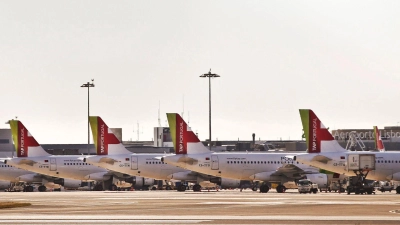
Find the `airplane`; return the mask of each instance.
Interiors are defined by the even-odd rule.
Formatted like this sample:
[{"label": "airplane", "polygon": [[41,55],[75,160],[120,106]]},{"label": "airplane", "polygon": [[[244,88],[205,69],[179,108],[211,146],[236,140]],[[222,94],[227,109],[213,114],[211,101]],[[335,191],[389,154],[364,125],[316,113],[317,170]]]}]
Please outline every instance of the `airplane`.
[{"label": "airplane", "polygon": [[[122,179],[130,177],[124,177],[124,175],[113,173],[105,169],[83,162],[79,158],[83,156],[77,155],[51,155],[44,150],[26,128],[19,120],[10,120],[9,123],[11,128],[13,141],[17,154],[17,158],[8,158],[4,160],[5,164],[52,177],[59,178],[54,181],[58,184],[65,186],[69,186],[80,183],[82,181],[93,181],[112,182],[113,176],[117,176]],[[103,190],[103,185],[97,184],[94,188],[94,190]],[[110,187],[114,187],[112,183]]]},{"label": "airplane", "polygon": [[374,131],[374,135],[375,147],[378,151],[383,152],[385,152],[385,148],[380,134],[379,130],[377,126],[375,126],[373,127]]},{"label": "airplane", "polygon": [[[185,191],[187,187],[184,182],[191,182],[196,183],[193,187],[193,191],[201,191],[201,185],[207,185],[208,180],[226,187],[239,187],[242,181],[238,180],[225,179],[223,180],[213,179],[210,176],[187,170],[162,162],[158,159],[166,154],[157,154],[153,153],[149,154],[139,154],[133,153],[126,149],[105,123],[100,116],[90,116],[89,120],[91,127],[97,154],[96,156],[87,156],[83,158],[83,162],[88,163],[110,170],[115,171],[133,176],[139,176],[161,180],[174,180],[185,181],[176,188],[179,191]],[[167,186],[167,190],[172,187]]]},{"label": "airplane", "polygon": [[[385,180],[389,181],[390,180],[400,181],[400,152],[390,151],[392,152],[370,152],[362,151],[360,152],[348,151],[341,146],[339,144],[332,135],[326,128],[321,121],[311,109],[299,109],[300,114],[304,131],[305,131],[306,140],[309,153],[293,156],[288,156],[287,158],[299,161],[299,162],[348,176],[356,176],[364,179],[384,181]],[[352,165],[348,163],[348,160],[358,160],[354,157],[359,157],[363,155],[375,157],[375,165],[368,165],[371,167],[375,166],[375,170],[371,170],[367,168],[359,170],[350,169]],[[396,192],[400,195],[400,186],[396,188]]]},{"label": "airplane", "polygon": [[[61,185],[55,184],[59,181],[50,177],[46,176],[22,169],[8,165],[7,165],[0,161],[0,177],[1,183],[0,187],[4,187],[8,186],[9,187],[13,184],[20,183],[18,182],[23,182],[27,184],[23,190],[27,192],[32,192],[35,188],[30,184],[39,184],[38,190],[41,192],[46,191],[47,188],[59,189]],[[71,182],[69,187],[72,188],[79,187],[80,183]]]},{"label": "airplane", "polygon": [[[285,192],[286,188],[283,184],[289,181],[295,181],[306,177],[321,187],[326,187],[328,182],[328,175],[319,172],[319,169],[308,166],[294,160],[284,158],[289,153],[278,153],[234,152],[225,153],[217,152],[212,152],[208,150],[188,126],[178,113],[167,113],[168,120],[176,155],[163,156],[161,159],[162,162],[178,166],[182,168],[218,177],[241,180],[261,181],[264,182],[260,187],[260,192],[267,193],[270,188],[268,182],[280,183],[276,188],[278,193]],[[300,153],[292,153],[289,155],[296,155]]]}]

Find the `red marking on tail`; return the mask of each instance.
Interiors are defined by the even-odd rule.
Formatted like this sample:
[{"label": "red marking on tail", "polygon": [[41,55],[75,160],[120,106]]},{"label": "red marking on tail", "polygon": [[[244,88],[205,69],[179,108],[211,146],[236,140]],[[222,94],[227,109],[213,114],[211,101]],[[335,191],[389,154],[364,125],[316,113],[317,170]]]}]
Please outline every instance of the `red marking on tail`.
[{"label": "red marking on tail", "polygon": [[187,143],[196,143],[201,141],[198,138],[192,131],[187,129],[188,128],[186,123],[181,117],[179,114],[176,114],[176,146],[176,154],[187,154]]},{"label": "red marking on tail", "polygon": [[23,124],[19,121],[18,122],[18,142],[19,140],[18,146],[17,157],[27,157],[28,155],[28,148],[31,147],[35,147],[39,146],[38,142],[32,136],[28,136],[28,131]]},{"label": "red marking on tail", "polygon": [[334,140],[334,138],[330,132],[325,128],[324,129],[323,125],[319,119],[314,113],[311,109],[309,112],[309,140],[310,138],[309,145],[309,153],[320,153],[321,151],[321,141],[325,141]]},{"label": "red marking on tail", "polygon": [[97,155],[108,155],[108,145],[111,144],[120,144],[120,142],[116,136],[112,133],[108,133],[108,127],[100,117],[98,117],[98,131],[97,146],[99,146],[99,149],[97,149]]}]

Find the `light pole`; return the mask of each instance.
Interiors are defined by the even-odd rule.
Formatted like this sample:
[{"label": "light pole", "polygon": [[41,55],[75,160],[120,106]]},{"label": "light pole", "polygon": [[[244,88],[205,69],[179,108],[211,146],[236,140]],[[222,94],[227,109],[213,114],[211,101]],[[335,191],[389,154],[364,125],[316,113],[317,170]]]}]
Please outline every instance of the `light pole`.
[{"label": "light pole", "polygon": [[94,82],[93,84],[94,80],[95,79],[91,79],[92,83],[88,82],[85,84],[84,84],[80,86],[86,88],[87,86],[88,94],[88,118],[87,116],[88,120],[88,139],[87,154],[90,155],[90,120],[89,122],[90,113],[89,108],[90,110],[90,106],[89,102],[90,103],[89,99],[90,93],[90,87],[95,87]]},{"label": "light pole", "polygon": [[215,78],[220,77],[220,76],[216,74],[212,74],[210,69],[209,73],[204,74],[199,77],[204,78],[208,77],[209,79],[209,147],[211,151],[211,78]]}]

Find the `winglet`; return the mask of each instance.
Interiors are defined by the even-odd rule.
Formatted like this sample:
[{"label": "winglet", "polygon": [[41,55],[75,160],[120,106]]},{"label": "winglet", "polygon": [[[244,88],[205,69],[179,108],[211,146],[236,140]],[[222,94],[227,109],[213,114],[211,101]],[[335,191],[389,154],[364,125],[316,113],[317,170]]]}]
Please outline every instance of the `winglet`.
[{"label": "winglet", "polygon": [[374,131],[374,134],[375,148],[381,152],[384,152],[385,150],[385,148],[382,140],[381,137],[379,130],[377,126],[375,126],[373,127]]},{"label": "winglet", "polygon": [[29,157],[42,156],[46,156],[50,155],[41,147],[35,139],[25,127],[19,120],[10,120],[9,122],[11,129],[14,145],[17,155],[17,157]]},{"label": "winglet", "polygon": [[340,151],[345,151],[334,138],[328,130],[322,123],[312,110],[308,109],[301,109],[299,110],[302,122],[304,133],[306,140],[308,150],[308,153],[335,152]]},{"label": "winglet", "polygon": [[210,152],[202,143],[189,127],[187,126],[186,122],[182,119],[180,115],[176,113],[167,113],[167,116],[171,134],[174,146],[175,152],[177,154],[195,154],[208,153]]},{"label": "winglet", "polygon": [[99,116],[90,116],[89,119],[92,131],[94,143],[96,148],[96,151],[97,155],[106,155],[127,154],[133,154],[125,148],[114,134]]}]

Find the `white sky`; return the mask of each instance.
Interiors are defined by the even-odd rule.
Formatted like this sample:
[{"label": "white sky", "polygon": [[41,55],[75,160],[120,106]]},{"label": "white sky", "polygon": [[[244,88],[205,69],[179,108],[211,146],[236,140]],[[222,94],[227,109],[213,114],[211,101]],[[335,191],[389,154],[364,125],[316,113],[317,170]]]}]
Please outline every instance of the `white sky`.
[{"label": "white sky", "polygon": [[400,89],[400,24],[400,1],[202,1],[0,1],[0,128],[9,128],[4,122],[17,116],[40,143],[87,143],[87,89],[79,87],[94,77],[96,87],[91,90],[91,115],[100,115],[110,127],[123,127],[123,140],[137,140],[136,128],[139,121],[140,140],[152,140],[154,127],[158,125],[158,109],[160,100],[162,126],[166,125],[166,112],[182,112],[184,101],[185,119],[190,115],[190,124],[202,140],[208,138],[208,80],[198,76],[210,70],[222,76],[212,80],[213,120],[213,137],[221,140],[250,139],[253,132],[257,139],[300,139],[302,131],[298,108],[312,108],[329,128],[372,128],[373,124],[379,126],[396,125],[400,121],[399,108]]}]

